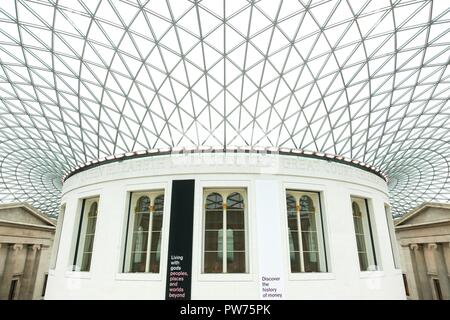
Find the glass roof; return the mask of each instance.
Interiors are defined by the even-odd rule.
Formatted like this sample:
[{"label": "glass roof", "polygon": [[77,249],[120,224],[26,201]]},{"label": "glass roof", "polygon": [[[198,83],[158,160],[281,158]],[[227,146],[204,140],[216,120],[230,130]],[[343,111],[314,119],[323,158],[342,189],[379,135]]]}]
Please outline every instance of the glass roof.
[{"label": "glass roof", "polygon": [[48,213],[57,213],[62,176],[71,168],[90,160],[114,154],[150,148],[204,146],[249,146],[298,148],[341,155],[380,167],[388,176],[394,215],[399,215],[424,201],[450,201],[449,165],[450,153],[450,71],[448,67],[450,55],[450,10],[448,1],[348,0],[335,1],[267,0],[256,1],[182,0],[103,0],[1,0],[0,6],[0,202],[26,201]]}]

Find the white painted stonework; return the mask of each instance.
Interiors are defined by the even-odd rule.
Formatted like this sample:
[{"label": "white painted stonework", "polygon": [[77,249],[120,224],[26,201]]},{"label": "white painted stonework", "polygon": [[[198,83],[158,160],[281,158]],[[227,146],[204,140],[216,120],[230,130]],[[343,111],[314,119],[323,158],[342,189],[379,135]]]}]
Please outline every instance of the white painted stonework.
[{"label": "white painted stonework", "polygon": [[[192,153],[154,156],[106,164],[80,172],[72,176],[64,183],[62,201],[66,206],[60,241],[55,269],[49,271],[46,299],[165,299],[166,275],[169,232],[171,190],[172,180],[183,179],[195,179],[195,195],[192,270],[192,299],[262,299],[261,277],[281,278],[271,284],[281,293],[283,299],[405,299],[401,270],[395,268],[384,206],[388,203],[387,185],[384,180],[375,174],[347,165],[323,160],[273,154]],[[247,238],[248,274],[202,274],[203,188],[247,188]],[[122,273],[129,192],[152,189],[165,190],[165,201],[162,234],[160,274]],[[286,207],[286,189],[292,189],[320,192],[328,273],[290,273],[290,267]],[[350,196],[367,197],[373,217],[372,225],[379,270],[360,272]],[[71,272],[82,198],[100,196],[91,268],[89,272]]]}]

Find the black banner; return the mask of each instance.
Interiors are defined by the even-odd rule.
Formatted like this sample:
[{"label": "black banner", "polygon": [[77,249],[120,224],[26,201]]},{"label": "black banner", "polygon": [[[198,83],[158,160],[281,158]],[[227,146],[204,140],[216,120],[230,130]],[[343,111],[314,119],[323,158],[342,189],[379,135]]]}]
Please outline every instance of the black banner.
[{"label": "black banner", "polygon": [[191,299],[191,281],[192,259],[193,223],[194,199],[194,192],[195,184],[194,180],[173,180],[172,185],[171,210],[170,218],[169,245],[167,269],[166,292],[166,300],[187,300]]}]

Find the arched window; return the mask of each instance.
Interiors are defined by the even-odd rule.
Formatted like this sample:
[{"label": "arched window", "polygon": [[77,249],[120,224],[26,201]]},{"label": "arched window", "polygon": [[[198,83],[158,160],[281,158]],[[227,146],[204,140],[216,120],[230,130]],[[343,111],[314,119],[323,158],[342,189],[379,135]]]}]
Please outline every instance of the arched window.
[{"label": "arched window", "polygon": [[233,190],[218,190],[216,191],[207,191],[205,200],[204,249],[204,267],[203,269],[205,273],[246,273],[246,236],[244,191],[237,192]]},{"label": "arched window", "polygon": [[97,218],[97,213],[98,205],[97,201],[93,201],[89,208],[87,224],[85,236],[85,240],[83,250],[83,260],[81,264],[81,271],[89,271],[92,257],[94,239],[95,235],[96,222]]},{"label": "arched window", "polygon": [[315,209],[314,206],[313,201],[310,197],[306,195],[302,195],[300,198],[300,209],[302,214],[307,214],[314,213]]},{"label": "arched window", "polygon": [[367,200],[359,198],[352,198],[352,211],[358,254],[359,262],[361,271],[371,270],[376,269],[376,260],[371,228],[370,223],[370,218],[367,209]]},{"label": "arched window", "polygon": [[91,204],[88,214],[87,234],[85,235],[94,235],[95,231],[97,215],[97,211],[98,205],[96,201]]},{"label": "arched window", "polygon": [[136,212],[142,213],[145,212],[149,212],[150,210],[150,204],[151,202],[149,197],[147,196],[141,196],[138,200],[136,210]]},{"label": "arched window", "polygon": [[298,234],[299,228],[298,224],[297,209],[298,205],[297,204],[296,199],[292,194],[287,194],[286,198],[288,226],[289,242],[291,269],[292,272],[301,272],[300,253],[299,238]]},{"label": "arched window", "polygon": [[98,210],[98,198],[89,198],[87,199],[83,199],[82,212],[80,216],[79,233],[77,240],[75,255],[74,260],[74,264],[73,271],[90,271],[91,262],[95,235],[96,225]]},{"label": "arched window", "polygon": [[131,233],[129,234],[127,243],[124,270],[126,272],[140,272],[159,273],[160,264],[161,242],[161,233],[163,220],[164,204],[164,194],[160,191],[146,191],[142,192],[133,192],[131,195],[131,204],[128,225],[132,227]]},{"label": "arched window", "polygon": [[138,198],[134,214],[133,242],[132,249],[132,266],[131,268],[133,272],[145,272],[146,266],[146,257],[147,253],[146,251],[148,239],[149,226],[150,218],[150,207],[151,201],[148,196],[142,196]]},{"label": "arched window", "polygon": [[236,192],[234,192],[227,197],[226,214],[226,236],[227,268],[227,273],[241,273],[245,272],[245,225],[244,204],[244,200],[241,194]]},{"label": "arched window", "polygon": [[97,216],[97,212],[98,206],[97,201],[96,201],[92,203],[90,207],[89,213],[89,217],[95,217]]},{"label": "arched window", "polygon": [[318,193],[292,190],[288,190],[286,200],[290,256],[291,272],[323,272],[327,271],[323,233],[322,230],[321,213],[318,205],[319,201],[319,197]]},{"label": "arched window", "polygon": [[314,215],[316,210],[314,206],[313,201],[310,196],[304,195],[300,197],[300,215],[302,227],[302,232],[308,232],[306,231],[315,232],[316,230],[316,220]]},{"label": "arched window", "polygon": [[297,206],[295,197],[293,195],[289,194],[287,194],[286,199],[288,213],[293,214],[291,215],[296,215],[296,206]]},{"label": "arched window", "polygon": [[218,193],[213,192],[207,195],[205,207],[205,229],[204,252],[204,270],[208,273],[219,273],[223,272],[223,213],[223,197]]},{"label": "arched window", "polygon": [[164,195],[159,195],[154,198],[154,202],[152,216],[152,223],[151,221],[152,229],[151,237],[150,256],[150,272],[157,273],[159,272],[160,261],[161,245],[161,234],[163,218],[164,200]]},{"label": "arched window", "polygon": [[205,206],[207,210],[217,210],[217,209],[221,210],[223,205],[223,199],[221,195],[217,193],[212,193],[208,195],[206,199],[206,204]]},{"label": "arched window", "polygon": [[361,211],[359,206],[354,200],[352,203],[353,216],[356,217],[361,217]]},{"label": "arched window", "polygon": [[232,192],[227,198],[227,208],[230,209],[236,210],[239,209],[244,209],[244,202],[243,198],[241,194],[236,192]]}]

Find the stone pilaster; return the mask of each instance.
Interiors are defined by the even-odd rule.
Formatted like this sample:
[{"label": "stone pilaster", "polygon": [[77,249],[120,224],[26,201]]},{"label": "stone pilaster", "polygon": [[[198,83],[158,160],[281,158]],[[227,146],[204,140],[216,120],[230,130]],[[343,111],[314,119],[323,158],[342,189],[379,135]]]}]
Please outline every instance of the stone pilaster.
[{"label": "stone pilaster", "polygon": [[23,246],[22,244],[11,244],[8,248],[7,253],[4,270],[0,283],[0,300],[6,300],[8,299],[11,282],[15,272],[17,272],[18,257],[21,250],[22,250]]},{"label": "stone pilaster", "polygon": [[438,243],[432,243],[427,246],[433,253],[434,259],[436,264],[436,268],[443,298],[446,300],[450,300],[450,286],[448,274],[448,270],[446,264],[443,252],[442,244]]},{"label": "stone pilaster", "polygon": [[413,253],[413,270],[415,275],[417,290],[418,288],[418,295],[419,299],[430,300],[432,299],[432,293],[429,278],[427,272],[427,270],[423,247],[421,244],[411,244],[410,247]]},{"label": "stone pilaster", "polygon": [[21,288],[19,298],[26,300],[31,300],[33,297],[34,290],[36,279],[36,274],[35,270],[38,266],[38,259],[36,259],[38,252],[42,247],[39,245],[28,245],[28,248],[23,275]]}]

